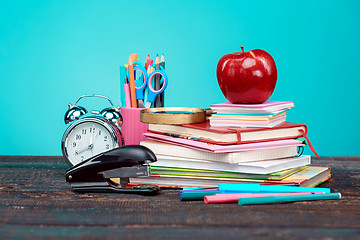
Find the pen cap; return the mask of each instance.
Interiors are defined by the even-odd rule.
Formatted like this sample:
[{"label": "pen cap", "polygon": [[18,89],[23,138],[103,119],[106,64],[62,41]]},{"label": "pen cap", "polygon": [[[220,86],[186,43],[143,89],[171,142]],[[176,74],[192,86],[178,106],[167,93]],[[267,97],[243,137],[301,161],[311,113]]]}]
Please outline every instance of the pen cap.
[{"label": "pen cap", "polygon": [[183,192],[180,196],[181,201],[200,201],[204,200],[204,197],[207,196],[211,195],[215,195],[218,191],[192,191],[190,192]]}]

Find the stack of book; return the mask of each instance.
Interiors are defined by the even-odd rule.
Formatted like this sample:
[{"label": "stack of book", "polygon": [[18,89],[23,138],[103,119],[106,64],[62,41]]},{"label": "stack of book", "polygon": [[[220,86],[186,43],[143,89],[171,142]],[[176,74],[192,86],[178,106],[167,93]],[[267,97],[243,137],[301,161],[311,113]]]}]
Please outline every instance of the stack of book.
[{"label": "stack of book", "polygon": [[[205,188],[210,187],[215,187],[220,183],[253,183],[304,186],[313,187],[330,178],[330,168],[309,166],[311,162],[311,157],[307,155],[301,155],[305,144],[299,137],[306,136],[307,130],[306,125],[287,122],[283,122],[272,127],[213,127],[209,120],[203,123],[183,125],[149,124],[149,131],[144,134],[147,139],[139,144],[150,148],[156,155],[158,161],[151,164],[151,176],[147,178],[134,178],[129,181],[134,184],[153,184],[162,187],[172,187],[176,188],[195,187]],[[269,104],[258,104],[257,110]]]},{"label": "stack of book", "polygon": [[293,102],[288,102],[268,101],[262,104],[233,104],[229,102],[226,102],[218,104],[210,105],[210,107],[215,113],[210,118],[210,125],[216,127],[214,126],[225,127],[273,127],[283,122],[285,122],[286,118],[286,113],[290,108],[294,107]]}]

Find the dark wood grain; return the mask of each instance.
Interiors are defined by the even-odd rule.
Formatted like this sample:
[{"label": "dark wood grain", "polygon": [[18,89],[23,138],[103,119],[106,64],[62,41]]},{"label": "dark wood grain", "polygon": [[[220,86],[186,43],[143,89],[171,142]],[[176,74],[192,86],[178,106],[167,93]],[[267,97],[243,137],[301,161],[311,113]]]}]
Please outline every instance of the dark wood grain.
[{"label": "dark wood grain", "polygon": [[64,174],[68,166],[61,157],[32,157],[0,156],[0,237],[4,239],[11,238],[51,239],[94,238],[116,239],[118,238],[139,239],[191,239],[195,238],[208,239],[230,238],[235,239],[264,239],[268,238],[285,239],[319,239],[323,238],[334,239],[360,239],[360,157],[326,157],[319,159],[313,159],[313,165],[322,166],[330,166],[332,170],[332,179],[320,186],[331,188],[333,192],[340,192],[343,196],[341,200],[301,202],[282,204],[247,206],[239,206],[235,204],[219,204],[207,205],[202,202],[180,202],[179,190],[166,190],[156,196],[146,196],[127,194],[80,194],[74,193],[65,181]]}]

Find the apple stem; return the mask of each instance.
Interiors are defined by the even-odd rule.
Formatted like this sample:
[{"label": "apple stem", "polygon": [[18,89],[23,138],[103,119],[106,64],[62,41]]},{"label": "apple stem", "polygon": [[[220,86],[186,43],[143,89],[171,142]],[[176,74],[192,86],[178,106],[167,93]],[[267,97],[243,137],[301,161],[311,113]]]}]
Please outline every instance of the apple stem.
[{"label": "apple stem", "polygon": [[244,52],[244,46],[241,46],[242,52],[243,54]]}]

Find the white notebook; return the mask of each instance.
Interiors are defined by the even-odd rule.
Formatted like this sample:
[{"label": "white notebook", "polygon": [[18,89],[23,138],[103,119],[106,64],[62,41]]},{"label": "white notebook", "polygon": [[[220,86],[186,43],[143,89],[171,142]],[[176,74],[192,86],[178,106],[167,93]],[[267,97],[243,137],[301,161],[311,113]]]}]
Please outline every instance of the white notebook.
[{"label": "white notebook", "polygon": [[150,163],[150,165],[155,166],[171,167],[182,168],[188,168],[221,171],[227,171],[244,173],[253,174],[267,174],[284,170],[297,167],[308,165],[311,163],[311,155],[304,155],[297,157],[293,157],[274,160],[257,161],[244,163],[235,164],[223,163],[211,161],[191,159],[178,157],[174,157],[161,155],[157,155],[157,162]]},{"label": "white notebook", "polygon": [[147,147],[151,150],[157,155],[163,155],[173,157],[178,157],[212,161],[228,163],[237,163],[257,161],[273,159],[285,158],[289,157],[298,156],[297,150],[298,146],[279,146],[276,148],[271,148],[254,150],[237,152],[220,153],[216,153],[177,145],[164,143],[156,141],[143,141],[139,144]]}]

